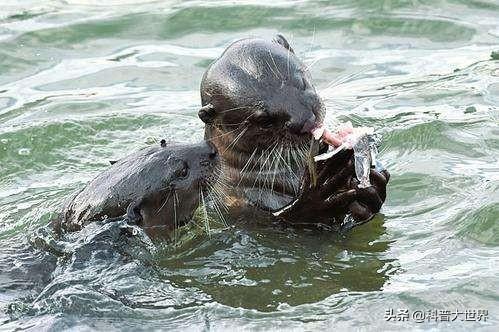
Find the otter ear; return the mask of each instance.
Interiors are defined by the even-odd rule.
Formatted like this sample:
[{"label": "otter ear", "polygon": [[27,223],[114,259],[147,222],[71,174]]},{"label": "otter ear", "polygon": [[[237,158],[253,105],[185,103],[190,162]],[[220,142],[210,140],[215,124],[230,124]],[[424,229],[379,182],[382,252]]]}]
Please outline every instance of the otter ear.
[{"label": "otter ear", "polygon": [[281,34],[278,34],[274,37],[273,41],[279,44],[288,50],[292,53],[294,54],[294,50],[291,47],[288,42]]},{"label": "otter ear", "polygon": [[215,115],[215,107],[210,103],[201,108],[198,113],[199,118],[205,123],[208,124],[212,122]]},{"label": "otter ear", "polygon": [[140,207],[141,201],[139,200],[135,200],[130,203],[127,208],[126,214],[126,218],[131,222],[136,224],[140,224],[141,223],[143,219],[141,214],[140,213]]}]

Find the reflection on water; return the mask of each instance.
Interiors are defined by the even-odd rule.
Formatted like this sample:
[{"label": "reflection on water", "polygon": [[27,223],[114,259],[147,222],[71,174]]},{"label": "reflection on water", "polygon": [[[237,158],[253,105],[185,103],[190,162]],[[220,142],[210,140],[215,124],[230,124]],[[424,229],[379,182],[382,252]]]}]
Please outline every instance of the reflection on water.
[{"label": "reflection on water", "polygon": [[195,229],[184,230],[185,240],[179,239],[176,246],[153,244],[139,228],[122,222],[93,224],[79,233],[69,234],[57,239],[49,228],[40,228],[29,238],[30,246],[23,245],[3,253],[3,265],[12,267],[4,271],[5,284],[17,292],[28,291],[28,295],[18,296],[8,304],[6,311],[11,319],[60,312],[76,314],[84,308],[86,314],[99,316],[101,311],[119,311],[121,315],[137,316],[135,311],[190,307],[215,301],[225,306],[257,309],[263,312],[274,311],[284,305],[296,305],[324,300],[332,294],[343,292],[365,292],[381,290],[388,276],[396,271],[392,259],[380,259],[376,254],[386,251],[389,243],[378,240],[384,230],[381,217],[368,224],[369,232],[353,232],[347,237],[341,235],[312,232],[305,234],[278,226],[270,227],[218,229],[210,238]]},{"label": "reflection on water", "polygon": [[386,271],[393,269],[392,260],[380,258],[377,254],[382,253],[388,248],[388,242],[378,240],[383,233],[382,219],[379,218],[369,225],[369,234],[354,232],[347,237],[341,235],[313,232],[307,234],[286,229],[269,228],[243,229],[239,228],[222,232],[200,244],[183,249],[180,253],[166,253],[161,259],[160,266],[165,278],[185,287],[194,286],[211,295],[217,302],[236,307],[253,308],[265,311],[274,310],[281,303],[292,305],[317,302],[341,291],[369,291],[380,290],[387,278]]},{"label": "reflection on water", "polygon": [[[499,50],[499,4],[487,0],[407,1],[241,1],[115,1],[104,3],[85,0],[41,1],[11,1],[0,9],[0,324],[2,329],[147,329],[319,329],[325,328],[378,330],[409,328],[490,329],[497,324],[498,235],[499,63],[490,54]],[[203,128],[196,114],[200,105],[198,87],[204,70],[232,40],[252,36],[271,36],[281,31],[309,68],[328,110],[328,121],[337,118],[375,127],[384,136],[380,156],[392,174],[387,201],[379,218],[344,235],[284,229],[278,225],[238,224],[228,228],[215,227],[209,238],[194,224],[183,229],[176,245],[152,244],[141,231],[122,222],[92,225],[81,232],[55,239],[47,226],[66,196],[89,181],[115,159],[160,138],[193,142],[202,138]],[[439,323],[387,322],[382,318],[387,308],[416,310],[487,309],[490,314],[487,323],[465,322]]]}]

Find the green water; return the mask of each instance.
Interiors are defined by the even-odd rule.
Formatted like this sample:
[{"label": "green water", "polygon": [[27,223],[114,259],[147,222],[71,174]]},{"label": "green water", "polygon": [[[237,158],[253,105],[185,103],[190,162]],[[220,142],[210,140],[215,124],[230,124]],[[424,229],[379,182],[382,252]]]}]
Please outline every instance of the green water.
[{"label": "green water", "polygon": [[[499,2],[491,0],[333,1],[164,1],[160,2],[71,0],[63,1],[8,1],[0,6],[0,330],[28,329],[131,330],[171,329],[186,330],[304,330],[496,330],[499,320],[499,191],[499,61],[490,59],[491,52],[499,50]],[[338,118],[375,127],[384,136],[380,157],[393,175],[381,216],[346,235],[306,232],[243,224],[225,229],[215,227],[210,238],[192,225],[176,248],[158,248],[125,224],[95,225],[56,242],[45,227],[66,196],[92,179],[111,161],[160,138],[193,141],[201,139],[203,126],[196,114],[200,103],[198,88],[203,71],[232,40],[250,36],[270,36],[281,31],[308,66],[328,109],[328,119]],[[488,310],[487,322],[460,321],[448,322],[385,321],[387,309],[430,310]]]}]

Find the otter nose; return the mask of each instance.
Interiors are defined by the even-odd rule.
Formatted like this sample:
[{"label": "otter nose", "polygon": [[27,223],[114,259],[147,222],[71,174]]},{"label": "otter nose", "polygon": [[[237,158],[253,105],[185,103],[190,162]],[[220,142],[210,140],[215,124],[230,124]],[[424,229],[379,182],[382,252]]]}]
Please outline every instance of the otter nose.
[{"label": "otter nose", "polygon": [[309,118],[305,120],[301,129],[301,133],[303,134],[306,133],[310,133],[312,130],[316,125],[316,117],[313,113]]},{"label": "otter nose", "polygon": [[316,118],[314,114],[313,114],[308,118],[304,120],[298,121],[296,121],[290,120],[285,123],[286,127],[291,133],[299,135],[299,134],[310,133],[310,132],[314,127]]}]

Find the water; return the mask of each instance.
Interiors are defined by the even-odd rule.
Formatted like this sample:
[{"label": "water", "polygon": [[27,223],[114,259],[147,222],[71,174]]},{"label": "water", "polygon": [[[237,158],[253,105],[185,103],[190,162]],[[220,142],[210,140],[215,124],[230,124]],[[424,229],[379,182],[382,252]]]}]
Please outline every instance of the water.
[{"label": "water", "polygon": [[[370,330],[411,329],[494,330],[498,326],[499,203],[498,186],[499,162],[499,62],[490,60],[491,52],[499,50],[499,3],[493,0],[288,2],[176,1],[150,2],[73,0],[69,1],[6,1],[0,10],[0,329],[43,329],[122,330],[181,329],[193,330],[254,329],[353,329]],[[141,232],[124,224],[93,225],[83,231],[55,241],[46,227],[66,196],[96,176],[110,161],[161,138],[195,141],[202,137],[202,124],[197,118],[200,77],[207,66],[233,40],[249,36],[267,36],[282,32],[309,67],[315,82],[328,107],[328,117],[375,127],[384,136],[380,156],[392,175],[387,202],[378,218],[346,235],[285,230],[274,226],[239,225],[226,229],[214,227],[209,238],[196,224],[185,230],[176,248],[153,245]],[[390,309],[427,310],[489,310],[487,322],[456,321],[416,323],[412,316],[408,322],[385,321],[385,311]]]}]

